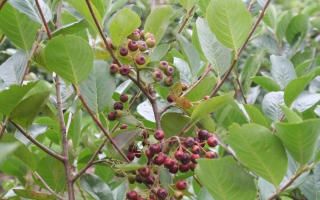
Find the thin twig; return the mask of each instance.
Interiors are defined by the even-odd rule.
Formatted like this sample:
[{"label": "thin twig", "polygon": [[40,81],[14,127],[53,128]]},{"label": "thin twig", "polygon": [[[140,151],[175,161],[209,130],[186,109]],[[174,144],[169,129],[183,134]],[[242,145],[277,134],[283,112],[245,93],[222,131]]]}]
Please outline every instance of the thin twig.
[{"label": "thin twig", "polygon": [[236,75],[235,79],[237,84],[238,84],[239,88],[240,91],[244,100],[244,103],[247,104],[247,100],[244,93],[243,89],[238,77]]},{"label": "thin twig", "polygon": [[243,50],[249,41],[254,32],[262,19],[264,16],[264,14],[268,6],[271,1],[272,0],[267,0],[267,1],[260,14],[257,20],[253,26],[246,40],[239,50],[236,56],[230,66],[227,72],[220,82],[217,85],[214,90],[211,94],[210,97],[211,97],[215,96],[218,91],[226,80],[231,72],[237,61]]},{"label": "thin twig", "polygon": [[36,4],[42,19],[43,23],[45,27],[46,32],[50,40],[51,38],[52,40],[52,36],[49,28],[47,24],[44,16],[40,6],[38,0],[35,0]]},{"label": "thin twig", "polygon": [[1,44],[5,36],[3,33],[0,39],[0,44]]},{"label": "thin twig", "polygon": [[4,5],[5,4],[7,0],[2,0],[0,4],[0,11]]},{"label": "thin twig", "polygon": [[171,103],[166,106],[161,110],[159,112],[161,116],[165,111],[166,111],[172,107],[173,107],[177,104],[174,102]]},{"label": "thin twig", "polygon": [[247,11],[250,12],[255,2],[255,0],[252,0],[250,3],[249,7],[248,7]]},{"label": "thin twig", "polygon": [[2,129],[1,127],[0,137],[0,141],[3,135],[6,130],[7,124],[9,119],[10,118],[6,117],[4,122],[5,123],[1,122]]},{"label": "thin twig", "polygon": [[182,32],[186,25],[189,20],[190,17],[195,7],[192,7],[189,12],[187,10],[187,14],[184,21],[183,22],[178,32],[180,34]]},{"label": "thin twig", "polygon": [[44,186],[50,193],[56,196],[59,200],[63,200],[63,197],[62,197],[51,189],[41,177],[37,172],[34,172],[34,174],[36,177]]},{"label": "thin twig", "polygon": [[152,102],[151,100],[150,102],[152,106],[153,110],[156,123],[156,126],[158,130],[162,130],[161,122],[161,118],[158,108],[155,95],[156,93],[154,88],[152,84],[149,85],[149,90],[150,94],[153,98]]},{"label": "thin twig", "polygon": [[203,187],[203,185],[198,179],[198,177],[197,179],[195,175],[193,175],[193,177],[200,186],[201,187]]},{"label": "thin twig", "polygon": [[55,25],[56,29],[58,29],[61,23],[61,19],[62,7],[62,3],[59,3],[58,8],[57,15],[56,24]]}]

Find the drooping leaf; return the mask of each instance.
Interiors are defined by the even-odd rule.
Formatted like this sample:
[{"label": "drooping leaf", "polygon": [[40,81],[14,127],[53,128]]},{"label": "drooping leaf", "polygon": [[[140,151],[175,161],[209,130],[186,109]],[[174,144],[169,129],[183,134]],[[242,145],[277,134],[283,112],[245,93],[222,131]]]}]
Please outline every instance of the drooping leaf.
[{"label": "drooping leaf", "polygon": [[206,20],[202,18],[198,18],[196,22],[197,31],[200,44],[203,52],[207,59],[210,63],[219,78],[220,77],[224,75],[224,74],[228,69],[230,64],[231,56],[231,50],[227,48],[218,41],[213,33],[211,33],[210,29]]},{"label": "drooping leaf", "polygon": [[229,127],[229,135],[227,138],[228,142],[232,148],[236,153],[238,159],[242,162],[250,169],[260,176],[272,183],[276,188],[280,183],[286,172],[287,166],[288,164],[285,150],[279,138],[273,134],[272,134],[270,130],[262,126],[254,124],[248,124],[241,127],[235,124]]},{"label": "drooping leaf", "polygon": [[294,16],[290,22],[287,28],[286,33],[286,39],[291,45],[295,40],[299,39],[296,37],[300,37],[302,39],[306,36],[308,29],[308,24],[309,19],[308,15],[303,14],[299,14],[295,16]]},{"label": "drooping leaf", "polygon": [[262,102],[262,109],[264,114],[268,117],[274,121],[280,121],[281,117],[283,116],[283,112],[280,107],[280,105],[285,105],[284,102],[284,98],[283,100],[284,93],[282,92],[271,92],[267,94],[266,94]]},{"label": "drooping leaf", "polygon": [[76,85],[77,85],[86,78],[89,74],[93,66],[93,58],[94,60],[93,52],[90,46],[86,41],[79,37],[75,36],[67,35],[69,36],[58,36],[49,41],[46,46],[44,53],[45,59],[48,66],[51,70],[55,72],[63,78],[67,80]]},{"label": "drooping leaf", "polygon": [[251,80],[258,84],[269,92],[277,91],[281,91],[281,89],[277,82],[275,80],[268,77],[260,76],[255,76],[257,77],[252,77]]},{"label": "drooping leaf", "polygon": [[207,187],[202,187],[197,196],[197,199],[200,200],[215,200],[206,188]]},{"label": "drooping leaf", "polygon": [[259,194],[259,198],[262,200],[268,200],[269,198],[270,197],[276,193],[276,188],[272,185],[273,184],[269,182],[261,177],[259,177],[258,180]]},{"label": "drooping leaf", "polygon": [[217,40],[227,47],[234,50],[237,55],[238,50],[243,44],[247,37],[250,31],[252,20],[250,13],[246,9],[245,4],[240,0],[227,0],[223,1],[217,0],[212,0],[209,5],[207,9],[207,19],[210,29],[216,36]]},{"label": "drooping leaf", "polygon": [[277,20],[276,31],[276,35],[280,43],[281,45],[284,37],[288,26],[291,20],[293,15],[293,11],[291,10],[287,10],[289,11],[283,11],[285,12],[281,13]]},{"label": "drooping leaf", "polygon": [[179,3],[188,11],[190,11],[192,7],[193,7],[200,1],[198,0],[178,0]]},{"label": "drooping leaf", "polygon": [[80,177],[80,184],[85,191],[91,195],[94,199],[99,200],[105,200],[107,199],[114,200],[111,190],[107,184],[97,176],[93,174],[85,174]]},{"label": "drooping leaf", "polygon": [[147,32],[154,34],[154,38],[157,44],[160,42],[164,35],[167,29],[169,23],[170,17],[173,11],[172,7],[169,5],[162,5],[157,7],[149,14],[149,15],[146,20],[144,27],[144,33],[149,33]]},{"label": "drooping leaf", "polygon": [[306,164],[311,158],[316,148],[316,144],[320,134],[320,119],[314,119],[312,120],[307,120],[303,122],[299,123],[290,124],[284,123],[276,123],[276,133],[279,137],[290,154],[294,159],[302,165]]},{"label": "drooping leaf", "polygon": [[242,167],[237,164],[226,159],[197,159],[198,164],[195,170],[195,172],[200,181],[207,189],[214,198],[216,200],[242,200],[255,199],[256,195],[256,189],[254,184],[253,179]]},{"label": "drooping leaf", "polygon": [[52,200],[57,199],[56,195],[52,195],[43,193],[41,193],[34,191],[19,189],[13,189],[14,193],[18,195],[20,197],[26,198],[28,199],[45,200],[50,199]]},{"label": "drooping leaf", "polygon": [[284,100],[287,106],[290,107],[291,105],[298,96],[305,88],[310,82],[312,80],[312,76],[305,76],[303,77],[297,78],[289,82],[289,83],[285,89],[284,96]]},{"label": "drooping leaf", "polygon": [[[5,4],[1,10],[0,15],[1,20],[0,21],[0,28],[2,31],[10,40],[13,43],[23,50],[28,51],[32,46],[37,36],[38,29],[40,28],[40,24],[34,21],[29,19],[28,16],[20,12],[16,9],[15,9],[8,3],[6,4]],[[17,2],[19,1],[14,1]]]},{"label": "drooping leaf", "polygon": [[22,177],[28,174],[28,170],[27,166],[18,159],[12,156],[11,156],[7,158],[1,163],[1,171],[6,174],[14,176]]},{"label": "drooping leaf", "polygon": [[140,26],[141,22],[141,21],[138,15],[133,11],[129,9],[126,8],[122,9],[116,14],[111,22],[109,27],[111,40],[112,40],[112,45],[117,46],[121,45],[124,40],[136,29]]},{"label": "drooping leaf", "polygon": [[76,22],[75,22],[62,26],[58,29],[56,31],[52,32],[52,36],[54,37],[61,34],[64,35],[76,33],[80,31],[84,30],[89,27],[89,23],[84,19],[81,20]]}]

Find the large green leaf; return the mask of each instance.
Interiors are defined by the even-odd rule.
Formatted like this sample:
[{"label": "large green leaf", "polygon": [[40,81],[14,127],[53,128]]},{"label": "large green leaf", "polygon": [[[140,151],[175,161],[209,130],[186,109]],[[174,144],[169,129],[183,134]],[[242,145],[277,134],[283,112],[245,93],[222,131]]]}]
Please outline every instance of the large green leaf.
[{"label": "large green leaf", "polygon": [[272,65],[271,69],[271,73],[273,77],[277,82],[280,85],[281,89],[284,89],[291,80],[297,78],[297,76],[295,72],[293,64],[287,59],[281,56],[279,56],[271,55],[270,58]]},{"label": "large green leaf", "polygon": [[38,30],[40,28],[40,24],[34,21],[29,19],[28,16],[22,13],[15,9],[9,4],[7,2],[1,10],[0,15],[1,20],[0,21],[0,28],[5,35],[10,39],[10,41],[19,47],[27,51],[32,47],[32,45],[36,39]]},{"label": "large green leaf", "polygon": [[6,86],[11,86],[9,85],[15,84],[20,85],[21,82],[24,76],[25,70],[27,66],[27,56],[24,50],[18,50],[17,52],[3,63],[0,66],[0,78],[4,80]]},{"label": "large green leaf", "polygon": [[238,125],[234,124],[229,127],[229,135],[227,138],[229,144],[236,153],[238,159],[242,162],[249,168],[257,174],[272,183],[276,187],[280,184],[286,172],[288,163],[286,153],[284,148],[279,138],[273,134],[272,134],[270,130],[265,127],[259,125],[253,124],[248,124],[241,127]]},{"label": "large green leaf", "polygon": [[85,80],[81,83],[79,88],[82,95],[86,101],[90,109],[96,114],[100,112],[104,109],[111,99],[116,87],[116,83],[115,76],[109,72],[108,63],[97,59],[94,63],[94,66],[91,72]]},{"label": "large green leaf", "polygon": [[268,128],[268,124],[264,116],[258,109],[251,105],[245,104],[243,104],[244,107],[247,113],[250,118],[251,122],[265,127]]},{"label": "large green leaf", "polygon": [[198,36],[199,41],[203,52],[205,56],[210,63],[219,78],[220,77],[224,75],[224,74],[228,69],[230,64],[231,56],[231,50],[227,48],[218,41],[213,33],[211,32],[207,22],[204,18],[198,18],[196,22],[196,25]]},{"label": "large green leaf", "polygon": [[50,92],[51,91],[47,91],[38,93],[35,94],[30,96],[23,100],[14,108],[10,114],[10,120],[16,123],[25,128],[27,128],[32,124],[34,119],[41,111],[46,104],[49,98]]},{"label": "large green leaf", "polygon": [[55,72],[63,78],[72,83],[77,85],[86,78],[89,74],[93,66],[93,61],[94,57],[92,48],[85,40],[79,37],[70,35],[68,36],[58,36],[49,41],[45,49],[44,54],[46,62],[50,69]]},{"label": "large green leaf", "polygon": [[23,197],[28,199],[45,200],[51,199],[52,200],[56,199],[58,198],[54,195],[53,195],[42,193],[37,192],[33,191],[26,190],[20,189],[13,189],[14,193],[18,195],[19,197]]},{"label": "large green leaf", "polygon": [[313,77],[310,75],[308,76],[306,76],[294,79],[291,81],[289,83],[285,89],[284,96],[284,100],[287,106],[290,107],[291,105],[298,96],[306,87],[309,84]]},{"label": "large green leaf", "polygon": [[1,171],[6,174],[14,176],[22,177],[26,175],[28,173],[28,169],[27,166],[18,159],[12,156],[10,156],[1,163]]},{"label": "large green leaf", "polygon": [[316,149],[316,144],[320,134],[320,119],[312,119],[314,120],[309,120],[299,123],[292,124],[284,123],[276,123],[275,127],[276,129],[276,133],[282,141],[284,145],[292,157],[298,162],[302,165],[306,164],[310,160]]},{"label": "large green leaf", "polygon": [[307,199],[318,200],[320,200],[320,163],[318,163],[315,167],[313,171],[313,175],[302,184],[299,188],[300,188],[302,193],[304,194]]},{"label": "large green leaf", "polygon": [[227,47],[233,49],[236,55],[238,50],[241,47],[248,36],[251,27],[252,21],[251,14],[247,11],[244,3],[240,0],[223,0],[225,1],[217,0],[212,0],[207,9],[207,18],[209,26],[211,30],[216,36],[219,42],[220,42]]},{"label": "large green leaf", "polygon": [[228,93],[217,97],[211,98],[203,102],[196,106],[196,107],[192,113],[191,116],[190,124],[193,125],[199,121],[207,115],[211,113],[221,107],[227,104],[233,99],[234,93],[233,91]]},{"label": "large green leaf", "polygon": [[[22,13],[26,14],[29,18],[37,22],[42,25],[43,25],[43,22],[40,13],[34,0],[11,0],[7,2],[13,6],[13,7],[17,9]],[[42,0],[38,0],[40,7],[46,22],[49,22],[51,19],[52,21],[52,14],[50,9],[48,5]]]},{"label": "large green leaf", "polygon": [[256,190],[254,182],[253,177],[248,174],[245,169],[233,162],[226,159],[197,159],[198,164],[195,170],[195,172],[200,181],[207,189],[214,198],[216,200],[248,200],[255,199],[256,195]]},{"label": "large green leaf", "polygon": [[302,39],[306,36],[308,29],[308,24],[309,19],[308,15],[303,14],[299,14],[295,16],[294,16],[290,22],[287,28],[286,33],[286,40],[291,44],[300,37]]},{"label": "large green leaf", "polygon": [[97,176],[93,174],[85,174],[80,177],[80,184],[83,189],[88,193],[96,200],[114,200],[111,190],[107,184],[101,179]]},{"label": "large green leaf", "polygon": [[0,163],[2,163],[3,159],[5,159],[7,156],[12,154],[12,152],[13,152],[22,144],[18,142],[14,142],[12,143],[1,143],[0,146],[0,153],[1,151],[0,158]]},{"label": "large green leaf", "polygon": [[206,188],[207,187],[202,187],[199,192],[197,196],[197,200],[215,200],[212,196],[208,191]]},{"label": "large green leaf", "polygon": [[[178,135],[179,133],[182,129],[190,120],[191,119],[187,116],[179,113],[172,113],[168,112],[162,115],[161,121],[162,127],[165,134],[165,137],[168,138]],[[186,133],[184,134],[187,135],[191,133],[191,131],[190,131]],[[192,130],[192,129],[193,128],[189,129]]]},{"label": "large green leaf", "polygon": [[291,20],[293,15],[293,11],[291,10],[287,10],[280,14],[280,15],[277,20],[276,31],[276,35],[280,43],[282,43],[284,35],[285,35],[286,31]]},{"label": "large green leaf", "polygon": [[189,101],[193,102],[201,100],[207,95],[210,95],[214,88],[216,84],[216,81],[214,77],[208,77],[204,79],[186,95],[186,99],[187,97]]},{"label": "large green leaf", "polygon": [[268,92],[277,91],[281,91],[281,89],[277,82],[273,79],[268,77],[260,76],[255,76],[257,77],[252,77],[251,80],[258,84],[268,91]]},{"label": "large green leaf", "polygon": [[128,36],[136,29],[141,25],[141,21],[139,16],[133,11],[129,9],[125,8],[117,12],[111,22],[109,27],[111,40],[112,40],[112,45],[117,46],[121,45]]},{"label": "large green leaf", "polygon": [[[47,156],[43,158],[38,162],[37,172],[52,190],[59,192],[63,190],[66,182],[64,166],[63,165],[60,161],[50,156]],[[44,188],[46,188],[44,186],[40,185]]]},{"label": "large green leaf", "polygon": [[285,105],[284,102],[284,98],[283,100],[284,93],[282,92],[271,92],[267,94],[266,94],[262,102],[262,109],[264,114],[268,117],[274,121],[280,121],[281,118],[283,114],[282,108],[281,110],[280,105]]},{"label": "large green leaf", "polygon": [[167,29],[169,23],[170,17],[173,11],[172,7],[169,5],[162,5],[153,10],[149,15],[146,20],[144,27],[144,33],[148,33],[147,32],[154,34],[154,36],[157,44],[158,43],[159,43],[164,35]]},{"label": "large green leaf", "polygon": [[178,42],[183,54],[185,59],[187,62],[189,66],[192,77],[192,82],[196,82],[198,79],[197,74],[201,67],[200,59],[199,55],[197,51],[194,47],[186,38],[179,34],[175,35],[177,36]]}]

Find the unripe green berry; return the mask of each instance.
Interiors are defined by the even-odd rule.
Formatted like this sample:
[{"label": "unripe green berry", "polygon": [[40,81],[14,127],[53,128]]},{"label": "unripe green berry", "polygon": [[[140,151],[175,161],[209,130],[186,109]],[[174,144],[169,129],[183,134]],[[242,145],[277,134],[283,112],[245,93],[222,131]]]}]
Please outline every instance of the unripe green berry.
[{"label": "unripe green berry", "polygon": [[153,48],[156,44],[156,42],[154,38],[149,38],[146,40],[146,44],[149,48]]},{"label": "unripe green berry", "polygon": [[164,78],[164,83],[169,86],[173,84],[173,80],[171,76],[168,76]]}]

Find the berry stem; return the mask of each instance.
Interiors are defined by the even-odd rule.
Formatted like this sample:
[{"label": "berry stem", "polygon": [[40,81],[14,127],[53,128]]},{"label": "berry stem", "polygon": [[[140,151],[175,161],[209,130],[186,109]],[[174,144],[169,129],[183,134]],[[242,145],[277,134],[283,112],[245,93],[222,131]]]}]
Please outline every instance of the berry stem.
[{"label": "berry stem", "polygon": [[180,34],[184,29],[191,16],[191,14],[192,14],[195,7],[194,5],[190,10],[191,11],[187,11],[187,14],[178,32]]}]

